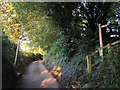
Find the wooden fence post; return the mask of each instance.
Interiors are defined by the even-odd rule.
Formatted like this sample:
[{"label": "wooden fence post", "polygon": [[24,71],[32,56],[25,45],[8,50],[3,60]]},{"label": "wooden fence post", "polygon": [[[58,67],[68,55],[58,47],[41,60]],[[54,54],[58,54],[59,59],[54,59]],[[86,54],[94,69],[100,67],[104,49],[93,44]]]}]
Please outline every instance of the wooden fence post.
[{"label": "wooden fence post", "polygon": [[87,62],[87,71],[88,73],[92,72],[92,68],[91,57],[92,56],[88,55],[86,56]]}]

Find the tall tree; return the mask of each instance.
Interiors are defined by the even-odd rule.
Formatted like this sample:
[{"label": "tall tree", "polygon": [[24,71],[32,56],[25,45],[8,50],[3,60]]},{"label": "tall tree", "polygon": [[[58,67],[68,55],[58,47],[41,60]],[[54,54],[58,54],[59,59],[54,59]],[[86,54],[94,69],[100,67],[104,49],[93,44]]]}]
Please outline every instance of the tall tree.
[{"label": "tall tree", "polygon": [[[116,3],[104,2],[99,3],[97,2],[89,3],[91,2],[87,2],[85,3],[51,3],[45,3],[45,8],[48,16],[52,17],[54,21],[55,24],[58,25],[63,28],[64,33],[67,38],[68,42],[70,42],[72,38],[76,38],[77,36],[77,39],[86,38],[87,36],[87,40],[89,40],[92,46],[97,43],[98,43],[98,25],[99,23],[103,25],[107,24],[108,21],[111,16],[112,18],[112,14],[111,11],[115,13],[113,10],[116,8],[113,9],[113,6],[117,4]],[[109,41],[110,41],[110,34],[112,34],[112,30],[108,35],[106,32],[106,28],[102,28],[104,29],[102,30],[104,42]]]}]

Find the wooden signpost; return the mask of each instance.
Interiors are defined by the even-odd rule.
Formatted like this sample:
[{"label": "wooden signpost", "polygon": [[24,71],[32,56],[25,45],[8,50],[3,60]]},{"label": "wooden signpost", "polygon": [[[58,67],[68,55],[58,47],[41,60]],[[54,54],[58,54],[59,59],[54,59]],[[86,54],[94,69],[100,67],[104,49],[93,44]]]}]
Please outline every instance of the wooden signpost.
[{"label": "wooden signpost", "polygon": [[100,46],[99,55],[102,56],[103,56],[103,48],[102,37],[102,33],[101,24],[99,24],[98,28],[99,26],[99,42]]},{"label": "wooden signpost", "polygon": [[[99,33],[99,45],[100,43],[99,56],[101,56],[103,59],[103,47],[102,34],[102,28],[107,27],[107,23],[106,25],[102,25],[100,24],[98,25]],[[92,72],[92,69],[91,56],[89,55],[86,56],[87,64],[87,71],[88,73]]]},{"label": "wooden signpost", "polygon": [[18,56],[20,45],[20,40],[22,36],[23,32],[22,30],[20,33],[20,35],[18,39],[16,52],[14,63],[14,68],[16,65],[16,64]]},{"label": "wooden signpost", "polygon": [[15,67],[18,55],[20,44],[20,39],[18,39],[16,52],[14,64],[14,68]]},{"label": "wooden signpost", "polygon": [[99,54],[102,58],[103,56],[103,47],[102,34],[102,28],[109,26],[106,24],[107,25],[103,25],[99,24],[98,26],[99,30],[99,41],[100,47]]}]

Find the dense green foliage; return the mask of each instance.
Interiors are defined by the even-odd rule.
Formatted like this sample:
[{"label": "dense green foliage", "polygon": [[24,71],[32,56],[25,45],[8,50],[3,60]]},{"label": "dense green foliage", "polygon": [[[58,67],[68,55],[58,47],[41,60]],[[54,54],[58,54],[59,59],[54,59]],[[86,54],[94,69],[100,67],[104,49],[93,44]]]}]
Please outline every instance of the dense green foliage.
[{"label": "dense green foliage", "polygon": [[[87,65],[86,60],[86,56],[94,51],[99,47],[98,26],[99,23],[103,24],[107,24],[108,21],[115,21],[116,17],[116,6],[119,6],[120,3],[107,3],[109,2],[100,3],[96,2],[92,3],[42,3],[34,3],[26,2],[28,3],[23,2],[25,3],[12,3],[13,6],[16,11],[19,18],[17,19],[22,23],[20,23],[23,28],[24,32],[26,32],[27,36],[30,40],[31,49],[33,47],[38,47],[40,46],[43,50],[47,52],[45,58],[45,64],[49,67],[50,71],[56,66],[58,66],[62,68],[61,73],[62,71],[62,76],[58,78],[58,81],[67,87],[70,87],[72,81],[77,81],[81,84],[78,86],[83,87],[120,87],[119,78],[119,72],[120,74],[118,62],[119,63],[120,62],[119,55],[119,44],[115,47],[114,45],[114,48],[113,53],[108,53],[104,56],[104,60],[103,61],[98,67],[96,65],[97,70],[94,72],[90,74],[87,73],[86,67]],[[111,30],[111,26],[108,34],[106,28],[102,28],[103,40],[103,44],[105,45],[109,43],[120,39],[118,38],[111,38],[110,35],[114,34]],[[95,61],[99,60],[101,61],[102,59],[96,55],[95,56]],[[11,49],[14,51],[16,46],[12,45]],[[5,40],[3,41],[7,43],[3,45],[11,45]],[[115,25],[115,29],[120,27],[116,26]],[[23,63],[23,60],[19,60],[22,61],[18,63]],[[120,33],[119,29],[118,30],[119,34]],[[13,17],[13,21],[15,20]],[[116,53],[115,55],[113,54]]]},{"label": "dense green foliage", "polygon": [[[119,4],[115,3],[86,3],[85,5],[81,3],[16,3],[14,4],[18,13],[19,13],[20,19],[23,23],[23,27],[25,28],[25,31],[28,31],[28,36],[31,40],[33,42],[32,45],[40,45],[41,48],[48,51],[59,38],[60,40],[61,34],[65,37],[65,39],[68,45],[68,49],[73,48],[77,48],[78,44],[76,43],[80,41],[80,40],[89,42],[87,44],[91,47],[93,47],[88,50],[88,52],[94,51],[98,43],[99,38],[98,35],[98,24],[100,23],[105,25],[110,18],[115,18],[115,13],[116,13],[115,9],[117,4],[119,7]],[[110,36],[112,33],[111,29],[109,33],[106,33],[106,28],[103,28],[103,40],[104,44],[106,44],[114,40],[111,39]],[[113,19],[111,20],[113,21],[114,21]],[[40,35],[35,35],[38,34]]]},{"label": "dense green foliage", "polygon": [[[97,68],[99,68],[98,72],[93,73],[89,75],[86,70],[86,56],[89,52],[90,53],[95,50],[98,46],[98,30],[96,24],[99,23],[105,24],[106,23],[108,18],[111,17],[115,17],[110,15],[112,14],[112,15],[114,14],[110,12],[112,9],[110,7],[114,8],[114,5],[112,6],[112,3],[108,3],[104,4],[100,3],[88,3],[86,7],[83,7],[81,11],[83,15],[80,17],[76,15],[77,16],[70,16],[70,12],[76,7],[73,4],[69,3],[59,3],[58,2],[56,6],[54,2],[51,6],[48,2],[48,7],[46,8],[50,10],[47,10],[52,12],[48,14],[53,18],[55,24],[60,26],[62,28],[63,34],[65,37],[66,38],[58,39],[57,41],[49,51],[46,57],[46,63],[52,70],[54,66],[58,66],[62,67],[62,75],[60,79],[59,77],[59,81],[62,83],[64,83],[65,87],[70,87],[72,81],[74,80],[79,82],[80,83],[80,87],[115,87],[119,86],[119,84],[116,85],[116,83],[109,83],[111,82],[115,82],[117,78],[114,80],[109,78],[109,71],[110,73],[109,69],[108,72],[104,74],[106,65],[106,63],[104,62]],[[108,34],[105,32],[105,28],[104,27],[103,34],[103,38],[104,44],[106,44],[112,41],[112,43],[115,39],[114,40],[110,38],[110,34]],[[111,59],[114,61],[116,57],[117,58],[116,62],[119,62],[119,60],[118,56],[114,55],[116,56]],[[109,57],[112,57],[109,54],[105,56],[105,61],[107,61]],[[112,66],[108,63],[109,66],[108,67],[112,69],[111,71],[111,75],[113,73],[112,70],[114,71]],[[100,14],[101,10],[103,12],[103,16],[101,15]],[[87,11],[88,10],[84,10],[87,6],[89,10]],[[80,34],[84,34],[86,36],[80,36]],[[101,84],[101,80],[103,80],[104,83]],[[86,28],[85,32],[84,30],[83,32],[83,28]],[[88,13],[93,16],[90,17]],[[106,77],[105,79],[100,79],[104,77]],[[68,7],[72,7],[73,5],[73,8],[72,9]],[[92,14],[96,14],[96,16],[95,18],[94,15]],[[97,59],[102,60],[98,58],[96,58],[96,60],[97,62]],[[95,6],[96,7],[95,11],[94,11]],[[61,17],[56,17],[60,15]],[[78,14],[78,11],[77,13],[74,14]],[[67,12],[68,10],[69,12],[69,13]],[[93,11],[95,12],[93,13],[92,13]],[[85,18],[84,15],[86,15]],[[97,21],[94,20],[98,19],[97,20]],[[117,75],[119,75],[118,72]],[[100,6],[102,7],[97,7]],[[63,7],[65,8],[60,8]],[[86,11],[88,12],[87,14]],[[115,14],[115,11],[113,11],[114,12]],[[118,67],[117,70],[119,69]],[[98,14],[99,12],[99,16]],[[83,23],[82,21],[83,19]]]},{"label": "dense green foliage", "polygon": [[16,49],[17,46],[9,40],[7,36],[6,36],[4,32],[3,31],[2,38],[2,88],[15,88],[19,87],[18,84],[19,86],[19,81],[21,77],[20,77],[16,74],[19,73],[23,74],[25,72],[26,68],[32,61],[37,60],[37,59],[42,57],[42,56],[38,54],[36,55],[32,54],[28,54],[28,56],[24,56],[26,55],[21,52],[19,52],[16,66],[14,67],[13,65],[15,57],[15,53]]},{"label": "dense green foliage", "polygon": [[99,87],[106,88],[104,87],[113,88],[119,88],[120,86],[120,82],[119,84],[120,78],[119,79],[120,73],[120,69],[119,69],[120,67],[118,62],[120,62],[120,55],[119,57],[120,52],[120,48],[119,46],[120,44],[113,46],[111,50],[111,52],[110,52],[104,56],[102,64],[101,62],[97,70],[90,75],[89,76],[88,81],[90,82],[87,82],[93,86],[91,87]]}]

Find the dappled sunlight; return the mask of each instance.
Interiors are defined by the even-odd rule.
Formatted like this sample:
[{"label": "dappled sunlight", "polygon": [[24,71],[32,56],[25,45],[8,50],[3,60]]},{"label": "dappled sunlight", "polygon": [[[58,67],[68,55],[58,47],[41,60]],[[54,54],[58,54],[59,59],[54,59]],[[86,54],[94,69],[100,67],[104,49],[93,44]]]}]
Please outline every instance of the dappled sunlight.
[{"label": "dappled sunlight", "polygon": [[57,78],[61,78],[62,74],[62,72],[52,71],[54,72],[50,72]]},{"label": "dappled sunlight", "polygon": [[25,74],[24,79],[23,87],[30,87],[35,88],[33,87],[44,88],[58,88],[58,84],[57,81],[53,76],[45,67],[42,63],[41,64],[39,59],[38,61],[34,61],[30,66],[29,68],[30,72],[29,70],[26,74],[25,72],[26,76]]},{"label": "dappled sunlight", "polygon": [[59,71],[63,68],[61,66],[54,66],[53,70]]},{"label": "dappled sunlight", "polygon": [[35,54],[40,53],[43,55],[45,55],[46,52],[39,46],[38,47],[34,47],[33,51],[31,51]]},{"label": "dappled sunlight", "polygon": [[62,74],[61,69],[62,71],[62,67],[60,66],[56,67],[58,66],[54,66],[53,70],[50,72],[57,78],[61,78]]},{"label": "dappled sunlight", "polygon": [[[0,2],[0,6],[1,22],[0,30],[2,38],[2,50],[3,68],[5,72],[3,74],[4,78],[3,79],[3,83],[4,87],[11,84],[16,87],[14,83],[13,79],[16,78],[15,83],[20,80],[23,87],[32,88],[57,88],[55,87],[62,88],[90,88],[94,86],[95,88],[104,87],[120,87],[120,64],[119,66],[120,58],[120,29],[119,31],[120,25],[120,3],[116,3],[100,2],[91,3],[86,0],[82,2],[64,3],[60,2],[55,4],[47,3],[36,3],[28,2],[30,3],[25,2],[21,3],[13,2]],[[6,0],[11,1],[13,0]]]},{"label": "dappled sunlight", "polygon": [[58,78],[61,78],[62,74],[62,73],[61,71],[58,75]]},{"label": "dappled sunlight", "polygon": [[51,73],[55,76],[59,75],[58,74],[58,72],[56,71],[51,71]]},{"label": "dappled sunlight", "polygon": [[48,70],[45,70],[40,73],[41,75],[49,73]]},{"label": "dappled sunlight", "polygon": [[24,41],[24,43],[23,41],[20,45],[20,49],[23,51],[28,52],[30,51],[30,48],[28,44]]},{"label": "dappled sunlight", "polygon": [[60,71],[62,69],[59,65],[56,69],[56,71]]},{"label": "dappled sunlight", "polygon": [[41,83],[40,87],[47,87],[48,84],[52,84],[56,83],[56,79],[55,79],[51,77],[51,78],[44,79]]}]

